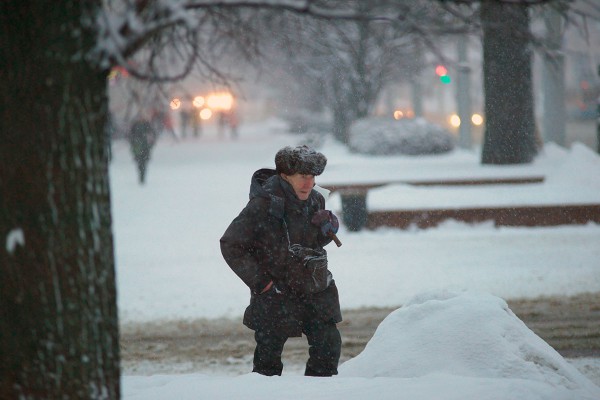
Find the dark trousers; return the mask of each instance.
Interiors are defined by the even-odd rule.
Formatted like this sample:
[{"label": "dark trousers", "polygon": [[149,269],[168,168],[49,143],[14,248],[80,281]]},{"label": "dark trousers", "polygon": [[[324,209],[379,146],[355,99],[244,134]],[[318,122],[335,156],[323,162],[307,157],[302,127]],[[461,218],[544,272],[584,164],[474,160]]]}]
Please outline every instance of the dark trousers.
[{"label": "dark trousers", "polygon": [[[341,337],[335,323],[322,321],[317,319],[304,323],[302,331],[307,336],[309,347],[309,358],[307,362],[305,372],[305,376],[329,376],[336,375],[341,351]],[[253,371],[268,376],[281,375],[283,367],[281,357],[284,345],[288,337],[272,330],[255,330],[256,346],[254,356]]]}]

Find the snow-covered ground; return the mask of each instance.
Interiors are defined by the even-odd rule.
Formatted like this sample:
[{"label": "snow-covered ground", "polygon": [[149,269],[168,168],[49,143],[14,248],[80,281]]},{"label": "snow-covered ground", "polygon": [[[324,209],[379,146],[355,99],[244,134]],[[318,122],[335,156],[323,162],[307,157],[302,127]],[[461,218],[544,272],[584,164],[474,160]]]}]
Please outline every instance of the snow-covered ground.
[{"label": "snow-covered ground", "polygon": [[[333,379],[311,379],[296,375],[268,378],[250,374],[237,377],[206,375],[123,376],[123,391],[125,399],[210,399],[227,398],[262,399],[265,395],[282,398],[363,399],[367,397],[436,399],[441,398],[518,399],[600,399],[600,390],[588,381],[507,311],[502,299],[600,292],[600,225],[540,228],[494,228],[490,222],[472,226],[450,221],[435,229],[402,231],[393,229],[349,232],[342,226],[338,235],[344,246],[329,248],[329,264],[340,290],[342,308],[406,305],[386,319],[363,354],[341,366],[339,376]],[[217,240],[247,201],[251,173],[258,168],[273,166],[274,153],[284,145],[295,145],[303,137],[284,134],[281,122],[241,126],[239,140],[220,139],[210,129],[199,140],[187,139],[175,142],[165,137],[154,150],[145,187],[139,185],[126,142],[115,142],[111,174],[119,308],[122,322],[151,321],[225,317],[240,318],[248,302],[249,291],[222,260]],[[318,184],[345,180],[406,179],[510,175],[545,175],[547,181],[503,195],[502,202],[600,202],[600,160],[592,151],[578,144],[567,150],[548,145],[533,165],[510,167],[482,167],[477,152],[458,150],[446,155],[423,157],[375,157],[352,155],[343,147],[328,139],[321,149],[330,161]],[[380,188],[369,194],[369,206],[427,204],[450,207],[452,202],[482,206],[499,201],[497,188],[477,188],[477,193],[449,188],[409,188],[403,185]],[[340,198],[333,193],[327,206],[339,214]],[[378,355],[382,344],[393,349],[384,358]]]}]

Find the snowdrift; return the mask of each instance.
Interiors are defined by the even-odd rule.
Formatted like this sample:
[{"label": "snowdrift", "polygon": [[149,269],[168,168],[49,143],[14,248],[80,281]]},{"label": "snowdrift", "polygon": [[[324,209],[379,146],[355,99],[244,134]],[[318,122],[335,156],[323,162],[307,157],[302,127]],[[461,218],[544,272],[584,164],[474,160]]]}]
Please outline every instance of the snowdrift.
[{"label": "snowdrift", "polygon": [[557,352],[525,325],[509,308],[505,301],[492,295],[469,292],[456,293],[450,292],[436,292],[415,297],[404,307],[393,312],[381,323],[373,337],[361,354],[340,366],[340,377],[371,377],[418,378],[435,374],[450,375],[465,377],[513,380],[515,385],[521,385],[525,381],[539,382],[552,389],[568,390],[600,398],[600,389],[560,356]]},{"label": "snowdrift", "polygon": [[503,300],[492,295],[467,292],[438,292],[417,296],[404,307],[393,312],[382,322],[363,352],[340,367],[338,376],[330,378],[319,378],[285,375],[278,377],[268,377],[250,373],[233,378],[195,374],[178,375],[128,376],[123,377],[123,399],[162,400],[166,399],[193,400],[203,399],[220,400],[242,399],[247,400],[261,400],[266,397],[287,400],[307,399],[382,400],[415,399],[428,400],[501,400],[514,399],[537,400],[596,400],[600,398],[600,389],[569,364],[553,349],[524,325],[512,312]]}]

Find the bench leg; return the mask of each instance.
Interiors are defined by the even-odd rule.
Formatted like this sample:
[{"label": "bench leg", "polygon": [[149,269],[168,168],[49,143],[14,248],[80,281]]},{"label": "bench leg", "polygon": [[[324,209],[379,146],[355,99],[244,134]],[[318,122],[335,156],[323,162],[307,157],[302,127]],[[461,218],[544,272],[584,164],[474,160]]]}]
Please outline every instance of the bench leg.
[{"label": "bench leg", "polygon": [[342,216],[342,221],[349,231],[358,231],[365,227],[367,219],[366,193],[362,194],[341,194]]}]

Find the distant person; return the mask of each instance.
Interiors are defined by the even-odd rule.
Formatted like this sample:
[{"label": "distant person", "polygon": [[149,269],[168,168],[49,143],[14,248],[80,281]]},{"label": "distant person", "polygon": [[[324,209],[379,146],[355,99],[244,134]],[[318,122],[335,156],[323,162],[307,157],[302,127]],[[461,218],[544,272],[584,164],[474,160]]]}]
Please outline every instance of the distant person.
[{"label": "distant person", "polygon": [[166,132],[175,139],[177,140],[178,138],[177,134],[175,133],[174,126],[173,118],[170,112],[169,111],[165,111],[163,115],[163,127]]},{"label": "distant person", "polygon": [[180,125],[181,137],[185,137],[187,135],[187,131],[188,127],[192,122],[192,118],[193,118],[191,110],[182,109],[180,112]]},{"label": "distant person", "polygon": [[229,111],[228,116],[228,125],[229,125],[232,138],[237,139],[238,137],[239,118],[237,112],[233,109]]},{"label": "distant person", "polygon": [[224,111],[219,111],[217,117],[218,133],[219,137],[223,138],[225,134],[225,130],[227,123],[227,119],[226,112]]},{"label": "distant person", "polygon": [[218,115],[218,132],[220,137],[224,137],[227,129],[233,139],[237,139],[238,137],[239,118],[235,110],[231,109],[226,111],[220,111]]},{"label": "distant person", "polygon": [[157,132],[155,127],[148,119],[137,119],[132,125],[128,137],[132,154],[137,164],[138,174],[140,184],[145,184],[147,165],[150,159],[151,151],[157,139]]},{"label": "distant person", "polygon": [[306,335],[310,347],[305,372],[307,376],[336,376],[341,348],[341,338],[336,324],[342,320],[337,287],[328,269],[327,256],[324,246],[330,243],[339,226],[337,218],[331,211],[325,209],[325,201],[322,195],[314,189],[315,176],[321,175],[328,161],[324,155],[305,146],[294,147],[286,147],[278,151],[275,157],[275,169],[260,169],[253,174],[250,189],[250,200],[238,216],[233,220],[220,240],[222,255],[231,268],[249,288],[251,293],[250,304],[245,312],[243,323],[255,332],[256,345],[253,362],[253,372],[268,376],[281,375],[283,367],[281,358],[284,345],[288,338]]},{"label": "distant person", "polygon": [[200,116],[200,110],[196,109],[194,109],[191,113],[192,115],[191,122],[192,120],[193,136],[197,138],[198,137],[202,134],[202,120]]},{"label": "distant person", "polygon": [[178,138],[174,130],[173,121],[172,117],[169,111],[161,109],[155,111],[152,116],[152,122],[155,128],[159,135],[165,133],[171,136],[177,140]]}]

